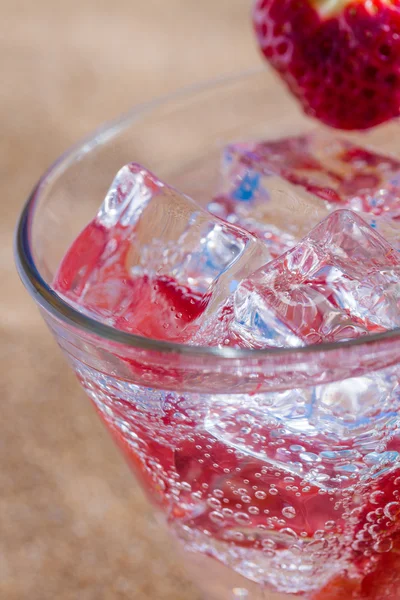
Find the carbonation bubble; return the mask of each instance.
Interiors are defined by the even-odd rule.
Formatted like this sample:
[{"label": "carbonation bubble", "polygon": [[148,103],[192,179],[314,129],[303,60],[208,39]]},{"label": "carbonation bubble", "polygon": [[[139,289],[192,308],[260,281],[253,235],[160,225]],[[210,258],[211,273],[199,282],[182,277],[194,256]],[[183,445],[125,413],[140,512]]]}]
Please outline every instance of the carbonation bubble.
[{"label": "carbonation bubble", "polygon": [[264,539],[266,540],[262,540],[261,544],[264,548],[273,549],[276,547],[276,543],[271,539]]},{"label": "carbonation bubble", "polygon": [[254,506],[250,506],[248,509],[248,512],[253,515],[258,515],[259,513],[260,512],[258,507]]},{"label": "carbonation bubble", "polygon": [[288,538],[293,542],[298,540],[298,536],[297,536],[296,532],[289,528],[285,528],[280,531],[281,534],[286,535],[284,536]]},{"label": "carbonation bubble", "polygon": [[295,517],[296,515],[296,511],[294,507],[290,506],[283,508],[282,513],[285,518],[291,519]]},{"label": "carbonation bubble", "polygon": [[207,503],[211,508],[218,509],[221,507],[221,503],[218,499],[214,498],[209,498],[207,501]]},{"label": "carbonation bubble", "polygon": [[382,500],[384,498],[384,494],[383,492],[378,490],[378,491],[373,492],[370,497],[370,500],[372,504],[379,504]]},{"label": "carbonation bubble", "polygon": [[239,512],[234,515],[234,517],[235,521],[239,524],[242,525],[246,525],[250,522],[250,518],[248,514],[241,512]]},{"label": "carbonation bubble", "polygon": [[209,514],[209,516],[210,520],[219,525],[221,525],[225,522],[225,518],[223,514],[219,512],[215,511],[214,511]]},{"label": "carbonation bubble", "polygon": [[255,497],[260,500],[264,500],[267,496],[267,494],[263,491],[259,491],[255,492]]},{"label": "carbonation bubble", "polygon": [[400,503],[396,502],[392,502],[387,504],[384,508],[384,515],[391,520],[394,521],[396,520],[400,512]]},{"label": "carbonation bubble", "polygon": [[392,549],[393,545],[393,541],[389,538],[385,538],[383,539],[378,541],[374,544],[373,548],[376,552],[380,553],[384,553],[388,552]]}]

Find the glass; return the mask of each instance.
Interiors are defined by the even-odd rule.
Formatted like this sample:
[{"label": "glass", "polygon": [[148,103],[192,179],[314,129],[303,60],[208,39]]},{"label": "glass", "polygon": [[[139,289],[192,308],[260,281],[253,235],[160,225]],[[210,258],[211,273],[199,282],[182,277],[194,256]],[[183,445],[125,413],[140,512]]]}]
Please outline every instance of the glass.
[{"label": "glass", "polygon": [[[400,329],[347,342],[282,350],[242,350],[192,347],[147,339],[112,329],[74,310],[52,291],[52,281],[61,259],[82,228],[93,218],[117,170],[131,160],[143,164],[159,177],[206,205],[217,187],[221,148],[231,141],[294,135],[315,127],[268,71],[258,71],[200,86],[138,108],[101,129],[62,156],[42,177],[23,210],[16,235],[16,254],[19,273],[81,383],[127,459],[161,522],[167,525],[182,550],[183,561],[208,599],[221,600],[230,598],[284,600],[303,592],[307,598],[325,598],[320,591],[345,568],[352,569],[355,563],[367,573],[396,544],[397,492],[398,436]],[[397,146],[392,124],[370,132],[346,136],[393,153]],[[304,217],[299,212],[291,215],[294,220]],[[351,597],[351,590],[336,597]],[[379,530],[384,517],[385,534]]]}]

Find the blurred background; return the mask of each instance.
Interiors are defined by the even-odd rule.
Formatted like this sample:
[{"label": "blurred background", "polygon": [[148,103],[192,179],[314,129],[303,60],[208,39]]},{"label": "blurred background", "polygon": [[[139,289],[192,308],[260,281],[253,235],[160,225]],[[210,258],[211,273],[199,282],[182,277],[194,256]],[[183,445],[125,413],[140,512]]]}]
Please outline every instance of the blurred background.
[{"label": "blurred background", "polygon": [[0,110],[2,126],[0,153],[2,217],[0,221],[1,325],[0,351],[2,356],[0,440],[0,598],[7,600],[96,600],[133,599],[198,600],[198,594],[182,577],[167,540],[161,537],[145,500],[66,364],[14,271],[11,246],[15,222],[28,193],[44,169],[64,150],[99,124],[125,111],[135,104],[192,83],[250,68],[261,63],[254,43],[249,16],[251,0],[41,0],[1,0],[0,61],[1,65]]}]

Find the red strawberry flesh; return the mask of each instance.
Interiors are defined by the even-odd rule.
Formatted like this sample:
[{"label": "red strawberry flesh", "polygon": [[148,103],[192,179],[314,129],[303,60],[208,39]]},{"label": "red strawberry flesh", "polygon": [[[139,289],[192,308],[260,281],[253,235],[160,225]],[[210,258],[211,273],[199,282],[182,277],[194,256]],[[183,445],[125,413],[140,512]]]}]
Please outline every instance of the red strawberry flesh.
[{"label": "red strawberry flesh", "polygon": [[254,25],[262,53],[284,80],[293,94],[298,98],[306,113],[333,127],[349,130],[369,128],[398,116],[400,103],[400,0],[257,0],[254,9]]},{"label": "red strawberry flesh", "polygon": [[[151,277],[144,275],[133,277],[129,274],[128,263],[130,244],[117,230],[113,232],[115,245],[115,258],[107,250],[110,240],[110,233],[94,219],[82,232],[74,242],[63,260],[54,282],[55,289],[66,297],[85,309],[93,316],[102,318],[105,322],[121,330],[131,333],[161,340],[173,339],[177,341],[184,341],[182,328],[194,321],[206,308],[208,296],[202,297],[169,277],[160,275]],[[85,291],[85,286],[90,279],[89,289]]]}]

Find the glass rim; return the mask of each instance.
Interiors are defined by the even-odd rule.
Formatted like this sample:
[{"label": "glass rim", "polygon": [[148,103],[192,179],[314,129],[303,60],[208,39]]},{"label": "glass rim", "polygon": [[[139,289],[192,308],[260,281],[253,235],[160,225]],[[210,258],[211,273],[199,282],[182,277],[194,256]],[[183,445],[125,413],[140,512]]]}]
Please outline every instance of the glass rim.
[{"label": "glass rim", "polygon": [[174,92],[134,106],[131,110],[116,118],[103,124],[71,147],[52,163],[40,178],[27,199],[17,223],[14,242],[14,251],[18,271],[23,283],[37,303],[41,307],[57,318],[68,324],[112,342],[136,348],[164,353],[184,354],[188,356],[209,358],[213,356],[222,359],[266,359],[271,356],[297,354],[314,354],[359,346],[366,346],[400,337],[400,327],[375,334],[340,342],[328,342],[293,348],[292,347],[261,349],[242,349],[195,346],[149,338],[125,332],[103,323],[79,311],[62,299],[42,277],[34,261],[31,246],[30,228],[36,206],[44,189],[73,164],[81,159],[93,149],[110,141],[143,115],[147,115],[164,104],[191,97],[196,94],[239,82],[262,72],[264,67],[257,67],[237,74],[220,77],[193,85],[184,87]]}]

